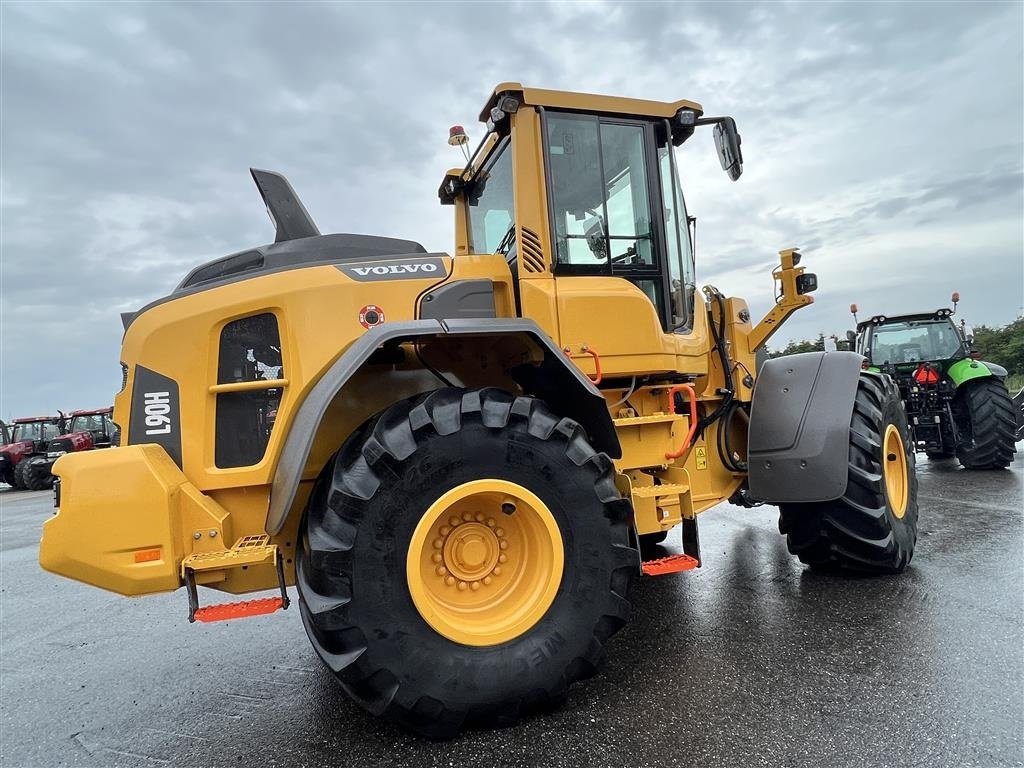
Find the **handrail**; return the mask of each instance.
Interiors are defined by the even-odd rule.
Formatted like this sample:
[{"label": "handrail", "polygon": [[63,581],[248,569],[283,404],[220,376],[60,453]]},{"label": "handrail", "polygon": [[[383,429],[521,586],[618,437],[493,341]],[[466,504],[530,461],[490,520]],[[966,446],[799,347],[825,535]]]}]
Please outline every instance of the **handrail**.
[{"label": "handrail", "polygon": [[678,458],[688,451],[697,428],[697,400],[695,390],[691,384],[680,384],[672,387],[668,390],[669,404],[669,414],[676,414],[674,397],[677,392],[685,391],[688,395],[690,408],[688,432],[681,447],[676,452],[666,452],[665,458],[670,459]]}]

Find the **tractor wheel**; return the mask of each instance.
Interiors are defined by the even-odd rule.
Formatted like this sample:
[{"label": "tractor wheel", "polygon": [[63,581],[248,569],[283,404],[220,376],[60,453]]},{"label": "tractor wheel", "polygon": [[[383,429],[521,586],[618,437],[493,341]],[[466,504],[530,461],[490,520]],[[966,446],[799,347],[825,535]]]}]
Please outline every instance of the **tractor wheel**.
[{"label": "tractor wheel", "polygon": [[19,463],[16,470],[21,470],[20,481],[21,479],[21,487],[26,490],[35,491],[44,490],[52,486],[54,478],[50,471],[50,466],[44,462],[35,463],[27,459]]},{"label": "tractor wheel", "polygon": [[917,479],[914,471],[915,457],[904,407],[897,386],[890,377],[862,373],[859,380],[849,434],[848,481],[845,494],[837,500],[814,503],[780,505],[780,530],[787,536],[788,550],[814,569],[875,574],[902,572],[911,560],[917,536]]},{"label": "tractor wheel", "polygon": [[625,623],[629,613],[628,586],[639,565],[638,551],[630,545],[630,505],[616,490],[612,461],[592,448],[579,424],[553,414],[541,401],[496,390],[443,389],[393,405],[350,437],[317,482],[302,523],[296,575],[302,620],[315,650],[358,705],[432,739],[452,738],[464,725],[514,725],[522,712],[561,704],[571,683],[594,673],[602,659],[604,642]]},{"label": "tractor wheel", "polygon": [[1004,383],[994,377],[967,382],[958,394],[969,428],[963,442],[957,446],[956,455],[961,465],[967,469],[1000,469],[1008,467],[1013,460],[1015,449],[1014,435],[1016,420],[1012,401]]},{"label": "tractor wheel", "polygon": [[24,476],[26,471],[29,459],[25,459],[23,458],[14,468],[12,472],[13,487],[18,490],[26,490],[25,480]]}]

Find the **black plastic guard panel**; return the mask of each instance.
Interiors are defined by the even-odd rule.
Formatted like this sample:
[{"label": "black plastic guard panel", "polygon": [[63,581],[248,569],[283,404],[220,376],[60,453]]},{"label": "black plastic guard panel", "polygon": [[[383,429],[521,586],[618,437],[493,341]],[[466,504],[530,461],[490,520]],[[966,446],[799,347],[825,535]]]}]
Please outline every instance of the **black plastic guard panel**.
[{"label": "black plastic guard panel", "polygon": [[758,500],[771,503],[814,502],[835,499],[844,494],[847,486],[850,425],[863,357],[851,352],[815,352],[788,356],[767,361],[759,373],[754,390],[748,447],[749,481],[751,495]]}]

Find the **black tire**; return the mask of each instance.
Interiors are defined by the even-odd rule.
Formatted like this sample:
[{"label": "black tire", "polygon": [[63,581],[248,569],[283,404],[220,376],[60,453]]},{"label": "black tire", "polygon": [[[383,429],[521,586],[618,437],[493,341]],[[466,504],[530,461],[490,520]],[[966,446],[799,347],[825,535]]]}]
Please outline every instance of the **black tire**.
[{"label": "black tire", "polygon": [[664,542],[668,535],[668,531],[661,531],[656,533],[646,534],[640,534],[637,536],[641,549],[651,548]]},{"label": "black tire", "polygon": [[[611,460],[591,447],[578,423],[555,415],[540,401],[494,389],[443,389],[394,405],[349,438],[319,480],[303,519],[296,575],[301,616],[315,650],[358,704],[369,711],[433,739],[450,738],[469,725],[502,726],[514,724],[523,712],[561,704],[571,684],[594,673],[602,660],[604,642],[624,625],[629,613],[628,590],[632,575],[639,570],[639,555],[630,544],[630,504],[617,492]],[[412,601],[406,577],[406,556],[414,529],[428,507],[447,490],[480,478],[504,479],[527,487],[545,502],[558,524],[566,548],[563,578],[551,606],[537,623],[523,634],[497,646],[468,646],[447,639],[427,625]]]},{"label": "black tire", "polygon": [[[904,407],[897,386],[890,377],[864,372],[860,376],[851,420],[847,488],[843,497],[827,502],[780,505],[780,531],[787,536],[788,550],[813,569],[871,574],[897,573],[904,570],[911,560],[916,542],[918,511],[914,452]],[[882,471],[883,453],[883,437],[889,424],[900,430],[907,466],[907,500],[903,517],[897,517],[889,500]]]},{"label": "black tire", "polygon": [[18,490],[26,490],[24,475],[29,459],[23,458],[14,468],[12,472],[13,487]]},{"label": "black tire", "polygon": [[37,464],[28,458],[19,463],[16,470],[21,470],[20,480],[22,489],[33,491],[45,490],[53,485],[54,477],[50,471],[50,465],[41,462]]},{"label": "black tire", "polygon": [[962,385],[957,395],[968,425],[968,429],[956,451],[957,458],[964,468],[974,470],[1008,468],[1016,452],[1014,436],[1016,421],[1013,403],[1004,383],[995,377],[972,380]]}]

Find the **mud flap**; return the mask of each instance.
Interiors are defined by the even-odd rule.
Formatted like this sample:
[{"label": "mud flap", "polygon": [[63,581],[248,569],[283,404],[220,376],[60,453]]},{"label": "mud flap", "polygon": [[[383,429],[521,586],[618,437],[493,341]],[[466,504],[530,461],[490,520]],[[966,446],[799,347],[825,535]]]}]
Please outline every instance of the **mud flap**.
[{"label": "mud flap", "polygon": [[815,502],[838,498],[846,492],[851,419],[863,357],[851,352],[815,352],[788,356],[766,361],[758,376],[753,394],[748,447],[749,481],[751,497],[768,503]]}]

